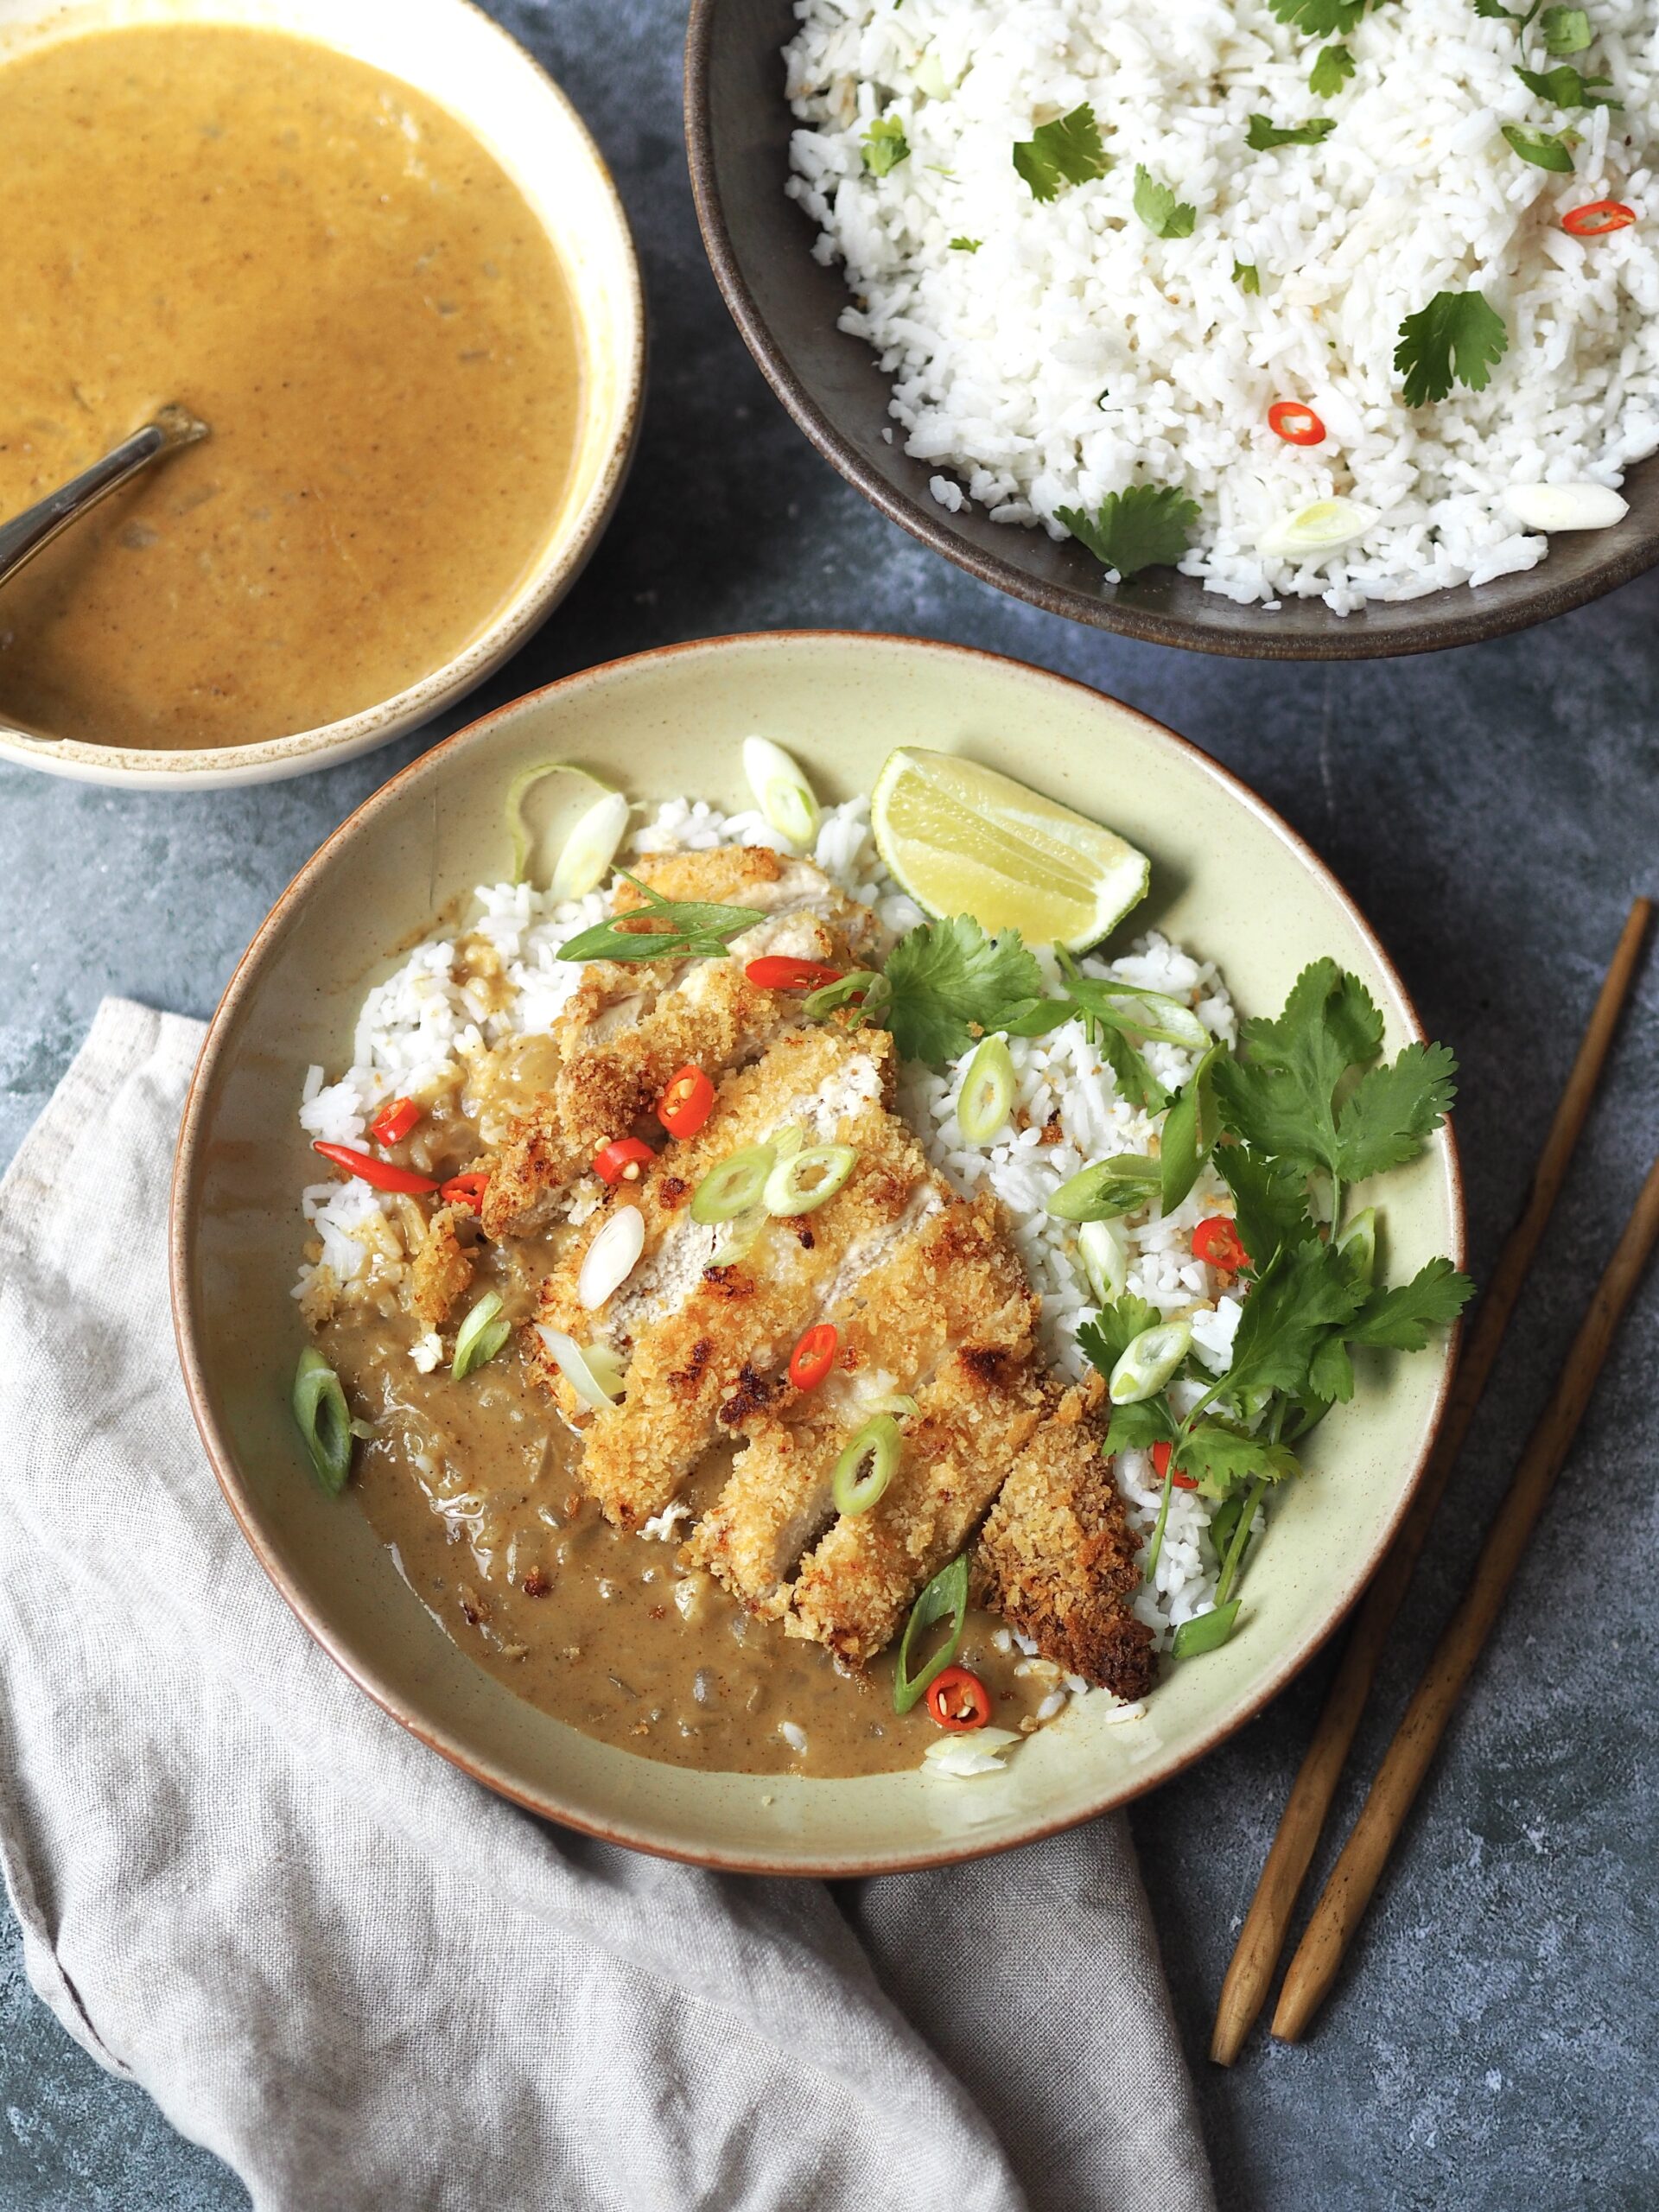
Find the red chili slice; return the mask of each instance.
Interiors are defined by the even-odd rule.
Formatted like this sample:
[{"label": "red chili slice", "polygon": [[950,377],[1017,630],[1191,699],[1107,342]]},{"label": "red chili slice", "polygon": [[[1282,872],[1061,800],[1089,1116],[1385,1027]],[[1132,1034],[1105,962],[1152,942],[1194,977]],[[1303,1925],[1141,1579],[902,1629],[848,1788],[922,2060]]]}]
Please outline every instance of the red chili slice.
[{"label": "red chili slice", "polygon": [[389,1103],[369,1125],[371,1135],[381,1145],[390,1147],[403,1141],[422,1117],[420,1109],[411,1098],[401,1097]]},{"label": "red chili slice", "polygon": [[1601,236],[1634,225],[1637,219],[1635,211],[1626,204],[1609,200],[1604,200],[1585,205],[1567,212],[1561,219],[1561,227],[1575,237],[1593,237]]},{"label": "red chili slice", "polygon": [[825,1322],[807,1329],[796,1345],[788,1363],[789,1380],[798,1390],[810,1391],[822,1383],[831,1371],[840,1340],[837,1328]]},{"label": "red chili slice", "polygon": [[668,1133],[679,1139],[695,1135],[707,1122],[715,1101],[713,1084],[706,1074],[690,1064],[677,1072],[666,1085],[656,1109],[658,1118]]},{"label": "red chili slice", "polygon": [[1322,443],[1328,434],[1323,421],[1312,409],[1300,403],[1280,401],[1269,407],[1268,418],[1270,428],[1282,439],[1295,445],[1306,447]]},{"label": "red chili slice", "polygon": [[428,1194],[439,1189],[437,1180],[346,1146],[314,1140],[313,1149],[353,1176],[378,1189],[409,1194]]},{"label": "red chili slice", "polygon": [[810,991],[842,980],[844,971],[803,958],[783,956],[764,956],[747,963],[745,972],[747,980],[760,988],[779,991]]},{"label": "red chili slice", "polygon": [[467,1205],[473,1211],[481,1213],[483,1200],[491,1179],[488,1171],[478,1170],[464,1173],[444,1182],[440,1188],[440,1196],[448,1204]]},{"label": "red chili slice", "polygon": [[628,1138],[612,1141],[595,1155],[592,1164],[594,1171],[607,1185],[614,1187],[621,1181],[637,1182],[656,1157],[651,1147],[639,1139]]},{"label": "red chili slice", "polygon": [[1216,1216],[1202,1220],[1194,1230],[1192,1246],[1195,1256],[1204,1262],[1223,1271],[1236,1274],[1251,1265],[1250,1258],[1238,1236],[1234,1221],[1225,1216]]},{"label": "red chili slice", "polygon": [[1177,1468],[1172,1474],[1171,1466],[1173,1448],[1169,1442],[1156,1442],[1151,1447],[1150,1455],[1155,1474],[1160,1481],[1170,1479],[1174,1487],[1191,1491],[1198,1490],[1198,1484],[1196,1479]]},{"label": "red chili slice", "polygon": [[928,1711],[938,1725],[951,1732],[964,1732],[982,1727],[991,1719],[993,1700],[982,1681],[969,1670],[957,1664],[944,1669],[930,1685],[925,1694]]}]

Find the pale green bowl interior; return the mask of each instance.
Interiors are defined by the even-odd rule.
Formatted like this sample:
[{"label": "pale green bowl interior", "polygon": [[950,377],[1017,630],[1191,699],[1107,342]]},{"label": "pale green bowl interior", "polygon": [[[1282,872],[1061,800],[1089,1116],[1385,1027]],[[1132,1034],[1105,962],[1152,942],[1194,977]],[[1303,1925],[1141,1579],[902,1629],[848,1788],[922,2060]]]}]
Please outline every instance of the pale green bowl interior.
[{"label": "pale green bowl interior", "polygon": [[[910,743],[969,753],[1110,823],[1153,856],[1153,896],[1114,943],[1152,924],[1218,960],[1243,1009],[1275,1011],[1301,965],[1327,953],[1359,973],[1386,1014],[1389,1051],[1418,1033],[1400,982],[1344,895],[1283,824],[1205,757],[1141,716],[1062,678],[957,648],[851,635],[780,634],[671,649],[592,671],[503,710],[423,757],[363,807],[308,865],[267,923],[233,981],[209,1039],[182,1136],[174,1222],[175,1292],[186,1370],[221,1478],[256,1549],[303,1620],[366,1689],[429,1741],[493,1785],[558,1818],[653,1849],[741,1866],[823,1872],[874,1871],[999,1847],[1104,1809],[1155,1783],[1223,1739],[1292,1675],[1355,1598],[1405,1504],[1433,1430],[1447,1375],[1447,1354],[1369,1361],[1355,1404],[1334,1413],[1311,1442],[1307,1480],[1281,1497],[1246,1580],[1240,1630],[1223,1651],[1169,1670],[1141,1721],[1113,1726],[1084,1707],[1020,1749],[1003,1776],[961,1783],[917,1775],[837,1782],[684,1772],[595,1743],[514,1698],[436,1629],[352,1503],[324,1499],[307,1474],[284,1400],[302,1333],[290,1294],[302,1238],[296,1192],[314,1175],[294,1113],[307,1065],[344,1066],[363,989],[426,932],[442,903],[509,871],[502,798],[515,773],[540,760],[580,760],[645,801],[684,792],[742,805],[741,739],[761,731],[793,750],[828,800],[867,791],[890,747]],[[1395,1273],[1463,1246],[1456,1155],[1446,1136],[1386,1185],[1388,1243]]]}]

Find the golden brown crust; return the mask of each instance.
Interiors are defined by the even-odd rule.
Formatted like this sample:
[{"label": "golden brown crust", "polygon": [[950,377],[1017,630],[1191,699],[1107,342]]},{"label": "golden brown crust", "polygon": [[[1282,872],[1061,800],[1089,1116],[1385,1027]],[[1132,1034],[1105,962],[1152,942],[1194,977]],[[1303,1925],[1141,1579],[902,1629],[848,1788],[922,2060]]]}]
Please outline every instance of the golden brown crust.
[{"label": "golden brown crust", "polygon": [[474,1255],[461,1242],[458,1230],[474,1218],[469,1208],[460,1205],[441,1207],[428,1224],[425,1236],[413,1261],[407,1286],[409,1308],[429,1328],[442,1328],[452,1307],[472,1284]]},{"label": "golden brown crust", "polygon": [[1151,1688],[1155,1670],[1151,1630],[1133,1614],[1133,1601],[1141,1584],[1138,1548],[1084,1393],[1073,1389],[1039,1427],[1014,1465],[985,1524],[975,1557],[976,1582],[986,1602],[1015,1630],[1036,1643],[1039,1654],[1067,1671],[1127,1699],[1138,1699]]}]

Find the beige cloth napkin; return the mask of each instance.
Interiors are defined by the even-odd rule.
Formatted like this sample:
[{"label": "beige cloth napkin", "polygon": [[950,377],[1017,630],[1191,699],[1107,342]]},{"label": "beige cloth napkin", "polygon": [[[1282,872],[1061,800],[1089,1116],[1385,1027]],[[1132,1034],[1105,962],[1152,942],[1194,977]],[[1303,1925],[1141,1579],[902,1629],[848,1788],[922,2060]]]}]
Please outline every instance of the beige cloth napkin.
[{"label": "beige cloth napkin", "polygon": [[1126,1829],[1114,1820],[981,1864],[830,1891],[821,1885],[722,1877],[604,1847],[539,1822],[474,1785],[384,1717],[308,1640],[245,1549],[200,1448],[174,1363],[162,1249],[171,1151],[200,1026],[111,1000],[0,1189],[0,1422],[6,1491],[0,1522],[0,1851],[33,1984],[71,2034],[108,2069],[143,2083],[172,2123],[234,2166],[262,2212],[523,2211],[835,2212],[1201,2212],[1213,2202],[1191,2095]]}]

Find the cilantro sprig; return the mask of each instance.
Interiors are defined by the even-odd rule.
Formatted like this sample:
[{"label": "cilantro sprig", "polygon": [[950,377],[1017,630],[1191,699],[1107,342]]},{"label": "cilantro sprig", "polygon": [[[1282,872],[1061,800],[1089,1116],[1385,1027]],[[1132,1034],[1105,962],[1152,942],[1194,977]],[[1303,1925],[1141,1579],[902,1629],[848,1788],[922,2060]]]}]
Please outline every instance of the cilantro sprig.
[{"label": "cilantro sprig", "polygon": [[1245,143],[1251,150],[1262,151],[1289,145],[1316,145],[1323,142],[1337,126],[1335,118],[1315,118],[1299,126],[1278,126],[1264,113],[1254,113],[1250,116]]},{"label": "cilantro sprig", "polygon": [[1142,483],[1108,495],[1092,517],[1078,508],[1057,508],[1057,518],[1108,568],[1127,583],[1148,567],[1175,564],[1186,550],[1200,515],[1198,505],[1178,488]]},{"label": "cilantro sprig", "polygon": [[728,956],[728,939],[766,918],[760,911],[698,901],[671,900],[624,869],[617,873],[640,894],[642,904],[614,915],[566,942],[559,949],[559,958],[582,963],[601,961],[635,963],[683,957],[721,957]]},{"label": "cilantro sprig", "polygon": [[1508,327],[1479,290],[1440,292],[1421,311],[1402,320],[1393,365],[1404,375],[1404,401],[1410,408],[1447,398],[1456,381],[1476,391],[1487,388],[1491,368],[1509,350]]},{"label": "cilantro sprig", "polygon": [[1133,199],[1135,213],[1155,236],[1171,240],[1192,236],[1196,224],[1196,207],[1179,201],[1174,191],[1153,176],[1144,165],[1137,164]]},{"label": "cilantro sprig", "polygon": [[1064,184],[1079,185],[1104,175],[1110,165],[1091,105],[1084,102],[1065,116],[1036,128],[1029,140],[1015,142],[1012,150],[1013,165],[1039,202],[1055,200]]},{"label": "cilantro sprig", "polygon": [[910,156],[910,149],[901,118],[884,116],[872,120],[861,139],[863,165],[869,173],[879,178],[885,177]]},{"label": "cilantro sprig", "polygon": [[1041,970],[1016,930],[992,938],[973,918],[965,915],[918,925],[899,940],[884,965],[881,1014],[902,1056],[940,1068],[968,1051],[982,1033],[1006,1031],[1037,1009],[1046,989]]}]

